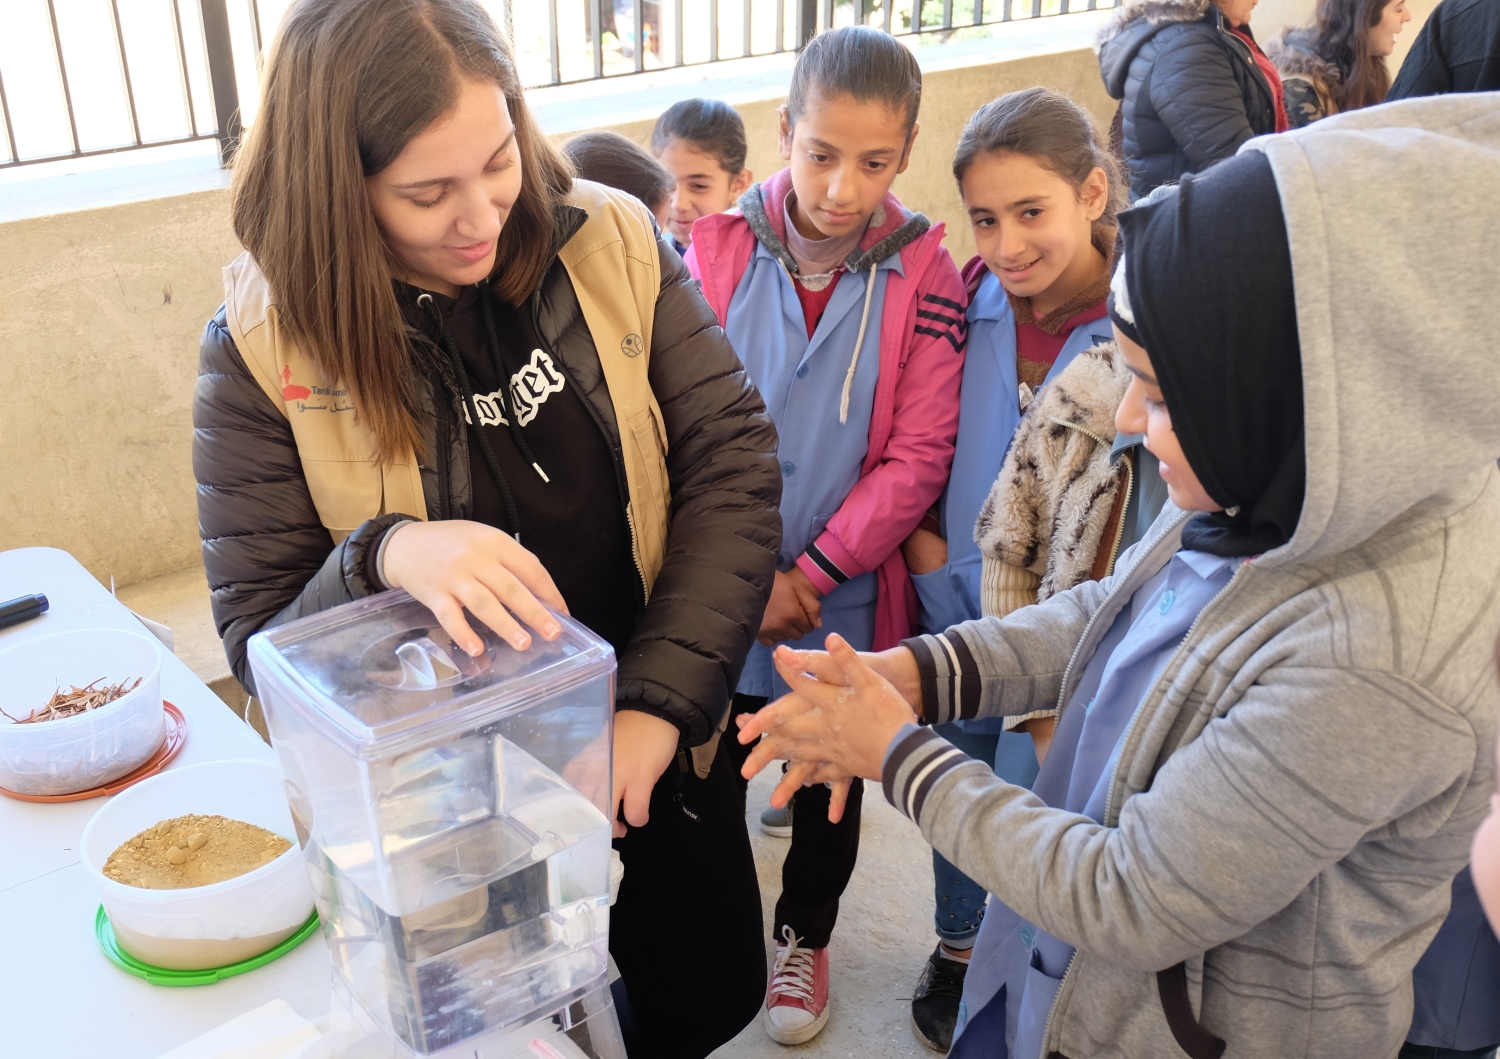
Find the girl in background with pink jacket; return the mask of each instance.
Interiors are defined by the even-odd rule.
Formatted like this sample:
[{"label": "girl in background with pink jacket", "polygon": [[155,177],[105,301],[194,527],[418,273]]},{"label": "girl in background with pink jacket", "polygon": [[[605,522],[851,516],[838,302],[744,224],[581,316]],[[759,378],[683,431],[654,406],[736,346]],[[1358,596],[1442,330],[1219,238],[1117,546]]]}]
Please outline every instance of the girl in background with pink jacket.
[{"label": "girl in background with pink jacket", "polygon": [[[799,57],[780,120],[781,154],[791,165],[741,196],[738,211],[700,219],[686,260],[777,423],[783,484],[783,542],[771,602],[737,690],[735,711],[747,712],[788,691],[771,664],[771,649],[779,643],[818,648],[832,631],[864,650],[890,647],[915,630],[917,602],[900,546],[942,492],[952,459],[965,345],[965,287],[942,241],[943,227],[905,209],[888,189],[907,164],[916,134],[922,75],[912,54],[887,34],[864,27],[847,27],[817,36]],[[773,929],[778,951],[763,1015],[768,1034],[783,1044],[814,1038],[828,1019],[828,940],[857,855],[861,784],[839,788],[807,787],[794,801],[792,837]]]}]

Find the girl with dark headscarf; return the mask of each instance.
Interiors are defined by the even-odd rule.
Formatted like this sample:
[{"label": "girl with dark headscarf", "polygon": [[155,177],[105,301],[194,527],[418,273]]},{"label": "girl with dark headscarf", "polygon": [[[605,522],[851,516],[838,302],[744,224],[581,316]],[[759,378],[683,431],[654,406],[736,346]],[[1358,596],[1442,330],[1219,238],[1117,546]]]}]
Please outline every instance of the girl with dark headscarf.
[{"label": "girl with dark headscarf", "polygon": [[[969,972],[952,1057],[1086,1055],[1350,1059],[1396,1055],[1413,1024],[1413,970],[1438,935],[1493,782],[1498,689],[1489,650],[1500,627],[1500,380],[1475,313],[1500,282],[1487,234],[1500,220],[1500,204],[1476,225],[1469,189],[1500,171],[1500,129],[1476,101],[1448,98],[1345,114],[1255,147],[1120,217],[1124,250],[1109,305],[1122,354],[1135,376],[1116,420],[1119,431],[1145,434],[1172,500],[1145,539],[1118,561],[1116,572],[1005,616],[969,622],[863,657],[832,636],[826,653],[779,651],[776,661],[793,692],[743,725],[741,741],[764,735],[746,768],[780,757],[793,762],[777,793],[850,774],[881,778],[886,795],[943,855],[992,892]],[[1062,708],[1055,738],[1032,790],[1008,784],[922,726],[1051,707]],[[1421,383],[1409,379],[1411,349],[1425,356]],[[1367,217],[1397,218],[1377,231]]]}]

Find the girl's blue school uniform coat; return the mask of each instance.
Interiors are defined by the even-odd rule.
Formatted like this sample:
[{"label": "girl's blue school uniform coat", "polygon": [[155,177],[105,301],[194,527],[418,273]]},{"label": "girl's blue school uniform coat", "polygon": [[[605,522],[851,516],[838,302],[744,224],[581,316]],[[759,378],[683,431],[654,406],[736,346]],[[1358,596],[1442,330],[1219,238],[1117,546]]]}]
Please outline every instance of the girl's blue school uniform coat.
[{"label": "girl's blue school uniform coat", "polygon": [[[980,618],[982,557],[973,534],[978,515],[998,475],[1022,415],[1017,368],[1017,322],[1006,293],[995,274],[985,270],[971,297],[967,313],[969,353],[964,366],[958,431],[951,475],[938,509],[941,529],[948,546],[948,563],[936,571],[912,577],[921,605],[922,630],[937,633],[953,625]],[[1075,327],[1045,379],[1044,386],[1057,377],[1080,352],[1114,337],[1108,315]],[[1016,764],[1003,778],[1020,783],[1027,755],[1031,755],[1030,772],[1034,775],[1035,765],[1030,738],[1023,735],[1016,738],[1025,744]],[[1000,718],[962,723],[970,732],[1001,732]],[[1002,747],[1002,759],[1009,747]]]},{"label": "girl's blue school uniform coat", "polygon": [[[842,274],[810,339],[807,332],[806,318],[789,273],[766,246],[758,242],[727,312],[723,327],[761,393],[779,434],[778,455],[783,476],[783,545],[777,568],[786,571],[822,532],[858,480],[867,449],[880,363],[880,329],[887,277],[892,270],[905,275],[900,253],[892,253],[871,270]],[[827,634],[837,632],[858,650],[870,650],[874,638],[878,575],[873,570],[848,579],[822,598],[822,626],[790,646],[821,649]],[[744,695],[777,697],[790,691],[772,665],[772,650],[758,643],[750,649],[737,691]],[[868,318],[851,385],[847,418],[840,423],[840,399],[869,296]]]}]

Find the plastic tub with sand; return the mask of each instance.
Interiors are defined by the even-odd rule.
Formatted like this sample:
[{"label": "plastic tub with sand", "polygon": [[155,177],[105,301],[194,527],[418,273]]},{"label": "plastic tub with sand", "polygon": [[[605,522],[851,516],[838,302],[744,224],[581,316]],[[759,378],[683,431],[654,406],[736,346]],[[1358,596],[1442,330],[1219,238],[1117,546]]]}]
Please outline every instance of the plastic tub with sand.
[{"label": "plastic tub with sand", "polygon": [[254,957],[278,945],[301,927],[313,911],[313,896],[287,803],[281,771],[275,764],[247,760],[208,763],[171,770],[124,791],[99,810],[82,834],[82,861],[95,882],[120,947],[136,959],[159,968],[189,970],[220,967]]}]

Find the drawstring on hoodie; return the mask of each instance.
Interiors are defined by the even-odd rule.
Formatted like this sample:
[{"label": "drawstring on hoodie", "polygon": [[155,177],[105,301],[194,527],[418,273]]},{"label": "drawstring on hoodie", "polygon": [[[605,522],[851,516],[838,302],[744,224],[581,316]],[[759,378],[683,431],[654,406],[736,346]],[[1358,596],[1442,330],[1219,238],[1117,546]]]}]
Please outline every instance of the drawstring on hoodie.
[{"label": "drawstring on hoodie", "polygon": [[867,287],[858,335],[843,385],[840,406],[839,419],[840,425],[846,425],[853,382],[867,328],[872,301],[878,262],[872,262]]},{"label": "drawstring on hoodie", "polygon": [[526,441],[517,415],[513,413],[508,397],[508,388],[505,384],[506,372],[502,360],[490,300],[495,295],[486,288],[480,290],[481,309],[487,336],[492,366],[498,380],[503,411],[514,443],[523,456],[546,484],[551,481],[540,466]]},{"label": "drawstring on hoodie", "polygon": [[[434,318],[438,327],[439,344],[449,359],[458,377],[461,401],[472,426],[484,460],[500,493],[511,533],[518,543],[521,539],[519,511],[497,457],[482,428],[477,409],[472,396],[472,389],[460,355],[453,343],[440,310],[431,294],[423,291],[416,299],[418,305],[426,309]],[[502,400],[504,387],[502,374],[501,380]],[[505,408],[507,419],[514,419]]]}]

